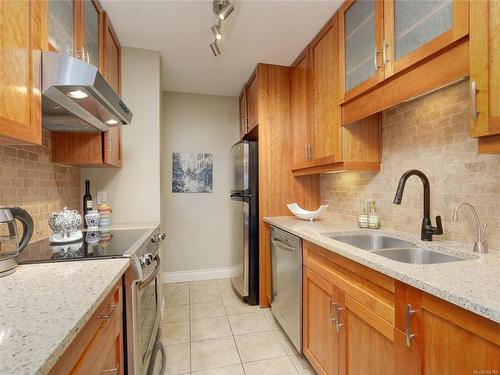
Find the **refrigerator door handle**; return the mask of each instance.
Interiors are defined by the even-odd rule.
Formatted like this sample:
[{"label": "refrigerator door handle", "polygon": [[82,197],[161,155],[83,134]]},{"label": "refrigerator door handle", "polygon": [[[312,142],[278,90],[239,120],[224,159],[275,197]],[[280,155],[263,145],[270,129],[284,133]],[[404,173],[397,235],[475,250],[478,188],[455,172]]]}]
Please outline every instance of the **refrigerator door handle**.
[{"label": "refrigerator door handle", "polygon": [[251,194],[239,193],[231,193],[230,196],[230,198],[251,198]]}]

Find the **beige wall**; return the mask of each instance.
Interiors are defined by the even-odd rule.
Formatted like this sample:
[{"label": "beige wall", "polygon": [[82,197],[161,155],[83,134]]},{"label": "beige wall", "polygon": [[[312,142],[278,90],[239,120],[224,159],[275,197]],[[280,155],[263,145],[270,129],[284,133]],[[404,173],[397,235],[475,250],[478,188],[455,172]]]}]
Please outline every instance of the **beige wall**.
[{"label": "beige wall", "polygon": [[90,178],[94,199],[97,190],[106,190],[108,201],[113,210],[112,221],[116,223],[160,221],[160,122],[161,118],[160,57],[159,52],[130,48],[122,48],[122,97],[133,113],[132,124],[122,127],[122,150],[123,160],[121,169],[103,168],[82,168],[82,180]]},{"label": "beige wall", "polygon": [[51,163],[51,137],[50,132],[43,130],[42,146],[14,146],[0,145],[0,206],[19,206],[25,208],[33,217],[35,227],[32,240],[38,240],[49,236],[52,232],[47,224],[47,220],[51,212],[61,209],[65,206],[80,210],[81,206],[80,199],[80,168]]},{"label": "beige wall", "polygon": [[420,169],[429,177],[431,188],[431,213],[434,224],[436,215],[442,215],[445,234],[434,239],[444,238],[473,245],[475,237],[475,228],[471,213],[465,208],[459,213],[459,223],[451,222],[451,216],[454,208],[461,200],[475,205],[482,223],[488,224],[487,239],[492,250],[500,250],[500,155],[477,155],[477,140],[468,137],[469,121],[468,82],[463,82],[411,102],[400,105],[383,113],[382,137],[383,141],[383,157],[380,173],[355,172],[321,175],[321,202],[330,204],[328,213],[331,219],[345,219],[355,222],[366,199],[373,197],[377,202],[382,228],[391,229],[419,234],[422,215],[422,182],[414,175],[407,182],[401,207],[392,203],[400,176],[409,169]]},{"label": "beige wall", "polygon": [[[162,211],[167,237],[165,244],[165,272],[173,272],[225,269],[233,266],[231,250],[237,240],[236,233],[239,228],[232,228],[234,211],[229,198],[229,193],[232,177],[230,159],[230,148],[239,139],[238,114],[238,103],[236,97],[228,97],[164,92],[162,106],[163,113],[162,124]],[[172,165],[172,152],[196,152],[213,154],[213,193],[172,193],[171,183]],[[200,278],[210,277],[217,274],[209,271]]]}]

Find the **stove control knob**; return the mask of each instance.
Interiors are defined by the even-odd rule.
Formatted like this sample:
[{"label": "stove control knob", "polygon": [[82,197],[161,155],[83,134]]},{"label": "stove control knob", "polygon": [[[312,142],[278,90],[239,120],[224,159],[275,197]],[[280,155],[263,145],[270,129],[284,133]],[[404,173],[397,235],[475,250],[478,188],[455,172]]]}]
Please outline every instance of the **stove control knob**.
[{"label": "stove control knob", "polygon": [[163,231],[162,233],[156,234],[153,237],[152,235],[151,242],[152,242],[156,244],[160,242],[166,238],[166,235]]},{"label": "stove control knob", "polygon": [[150,265],[152,262],[152,255],[149,253],[139,258],[139,262],[140,261],[142,267],[146,267]]}]

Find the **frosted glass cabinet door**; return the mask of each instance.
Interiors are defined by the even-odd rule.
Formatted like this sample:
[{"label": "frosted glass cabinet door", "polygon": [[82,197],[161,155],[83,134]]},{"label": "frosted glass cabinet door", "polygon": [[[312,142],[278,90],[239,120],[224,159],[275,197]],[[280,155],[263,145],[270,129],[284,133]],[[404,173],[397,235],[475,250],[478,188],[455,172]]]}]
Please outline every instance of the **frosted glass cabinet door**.
[{"label": "frosted glass cabinet door", "polygon": [[385,0],[384,4],[385,38],[383,49],[383,63],[386,64],[385,75],[387,77],[400,71],[435,53],[468,34],[468,20],[469,4],[467,0],[431,0],[419,1],[397,0]]},{"label": "frosted glass cabinet door", "polygon": [[73,52],[73,34],[74,27],[73,22],[74,22],[73,13],[73,0],[49,0],[48,5],[49,14],[48,31],[49,43],[58,51],[63,53],[72,54]]},{"label": "frosted glass cabinet door", "polygon": [[99,68],[100,55],[99,50],[100,50],[99,35],[99,12],[96,8],[93,2],[89,0],[84,2],[85,22],[85,50],[89,55],[89,62],[98,68]]},{"label": "frosted glass cabinet door", "polygon": [[395,59],[398,60],[421,47],[426,43],[434,39],[452,28],[453,16],[453,4],[452,0],[420,1],[394,0],[394,30],[395,52]]},{"label": "frosted glass cabinet door", "polygon": [[382,2],[370,0],[357,0],[355,1],[346,1],[339,12],[340,20],[340,39],[341,59],[340,63],[343,68],[343,92],[345,93],[344,100],[349,97],[370,87],[379,81],[378,76],[382,69],[380,51],[380,37],[383,24],[381,17],[381,10]]}]

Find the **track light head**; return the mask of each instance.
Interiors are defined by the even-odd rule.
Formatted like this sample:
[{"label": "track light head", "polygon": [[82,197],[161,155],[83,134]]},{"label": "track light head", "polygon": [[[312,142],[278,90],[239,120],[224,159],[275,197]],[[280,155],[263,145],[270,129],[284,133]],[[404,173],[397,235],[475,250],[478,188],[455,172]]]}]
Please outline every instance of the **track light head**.
[{"label": "track light head", "polygon": [[217,43],[217,40],[216,40],[210,44],[210,47],[215,57],[221,54],[221,51]]},{"label": "track light head", "polygon": [[220,40],[222,39],[222,35],[221,30],[219,25],[213,25],[211,28],[212,31],[216,40]]},{"label": "track light head", "polygon": [[227,3],[226,7],[222,9],[222,10],[219,14],[219,18],[222,20],[224,20],[233,12],[234,8],[232,4],[228,2]]},{"label": "track light head", "polygon": [[213,0],[213,11],[221,20],[225,20],[231,14],[234,9],[233,5],[231,4],[229,0]]}]

